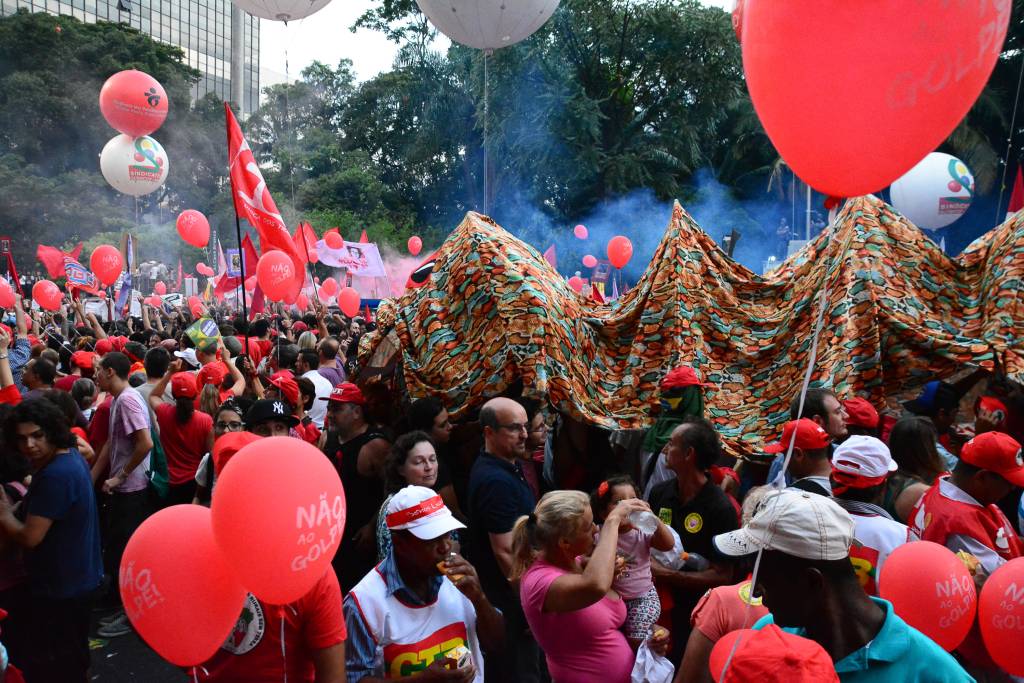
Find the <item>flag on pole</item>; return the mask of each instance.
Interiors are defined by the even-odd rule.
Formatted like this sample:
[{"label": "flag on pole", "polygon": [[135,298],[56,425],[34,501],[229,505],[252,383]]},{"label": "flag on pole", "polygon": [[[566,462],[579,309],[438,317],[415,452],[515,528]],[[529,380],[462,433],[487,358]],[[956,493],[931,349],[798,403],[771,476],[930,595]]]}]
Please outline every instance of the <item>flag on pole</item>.
[{"label": "flag on pole", "polygon": [[367,233],[365,229],[363,229],[359,240],[360,243],[369,243]]},{"label": "flag on pole", "polygon": [[544,259],[551,265],[551,267],[557,270],[557,255],[555,245],[550,245],[546,251],[543,254]]},{"label": "flag on pole", "polygon": [[262,253],[275,249],[281,250],[292,259],[294,267],[293,293],[297,295],[302,286],[305,271],[303,261],[270,193],[252,152],[229,105],[225,101],[225,110],[228,141],[228,157],[234,207],[239,218],[245,218],[258,233]]},{"label": "flag on pole", "polygon": [[179,256],[178,272],[177,276],[176,291],[180,292],[182,287],[183,279],[183,270],[182,261]]},{"label": "flag on pole", "polygon": [[132,273],[134,265],[134,253],[132,236],[130,233],[126,236],[125,261],[125,270],[122,282],[121,290],[118,294],[115,307],[122,317],[127,315],[129,309],[131,297],[132,286]]},{"label": "flag on pole", "polygon": [[1006,218],[1009,219],[1016,213],[1024,208],[1024,176],[1022,176],[1022,169],[1020,163],[1018,166],[1013,188],[1008,207]]},{"label": "flag on pole", "polygon": [[86,291],[91,294],[98,295],[101,290],[101,286],[93,273],[80,264],[76,259],[72,258],[68,255],[64,255],[63,259],[64,263],[64,274],[66,278],[66,287],[70,295],[76,296],[78,290]]}]

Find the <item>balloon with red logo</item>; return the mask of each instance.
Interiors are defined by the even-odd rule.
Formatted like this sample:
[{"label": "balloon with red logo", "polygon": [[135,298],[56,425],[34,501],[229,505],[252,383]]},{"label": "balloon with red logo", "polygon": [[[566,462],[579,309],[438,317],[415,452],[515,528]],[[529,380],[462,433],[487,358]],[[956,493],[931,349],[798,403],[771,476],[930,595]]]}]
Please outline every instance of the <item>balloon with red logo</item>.
[{"label": "balloon with red logo", "polygon": [[577,224],[574,229],[574,236],[579,239],[583,240],[587,239],[589,234],[587,228],[581,224]]},{"label": "balloon with red logo", "polygon": [[926,541],[918,541],[900,546],[889,555],[882,567],[878,580],[879,596],[891,602],[897,615],[948,651],[954,650],[964,639],[972,626],[977,606],[977,599],[974,581],[964,564],[954,553],[942,545]]},{"label": "balloon with red logo", "polygon": [[161,84],[153,77],[143,72],[135,70],[126,70],[113,74],[102,86],[99,96],[99,104],[102,115],[113,128],[126,135],[136,137],[148,135],[157,130],[165,121],[168,111],[169,100]]},{"label": "balloon with red logo", "polygon": [[333,250],[341,249],[344,245],[344,241],[337,229],[333,229],[324,233],[324,241],[329,248]]},{"label": "balloon with red logo", "polygon": [[179,235],[186,243],[198,248],[205,248],[209,242],[210,232],[209,220],[200,211],[189,209],[180,213],[176,220],[176,228]]},{"label": "balloon with red logo", "polygon": [[1016,558],[997,568],[985,582],[981,592],[979,604],[979,624],[983,640],[989,654],[996,663],[1009,674],[1016,676],[1024,676],[1024,660],[1021,656],[1021,645],[1024,641],[1024,558]]},{"label": "balloon with red logo", "polygon": [[14,291],[9,283],[5,280],[0,279],[0,307],[7,309],[14,307],[15,303]]},{"label": "balloon with red logo", "polygon": [[342,312],[347,316],[351,318],[355,317],[359,312],[361,300],[358,292],[353,287],[344,287],[339,293],[337,297],[338,305]]},{"label": "balloon with red logo", "polygon": [[422,246],[422,241],[420,237],[416,236],[413,236],[409,238],[407,245],[409,253],[413,256],[417,256],[421,252]]},{"label": "balloon with red logo", "polygon": [[215,538],[244,586],[260,599],[273,605],[284,605],[301,597],[328,571],[344,532],[346,513],[345,495],[335,467],[315,446],[290,437],[269,437],[243,446],[225,465],[214,489],[211,510]]},{"label": "balloon with red logo", "polygon": [[582,292],[584,282],[582,278],[575,275],[569,278],[568,283],[570,287],[574,291],[578,293]]},{"label": "balloon with red logo", "polygon": [[257,281],[264,294],[271,299],[277,301],[283,300],[293,289],[295,274],[295,266],[290,257],[280,250],[271,250],[262,255],[257,264]]},{"label": "balloon with red logo", "polygon": [[596,267],[597,263],[597,259],[592,255],[588,254],[583,257],[582,262],[585,267],[592,268]]},{"label": "balloon with red logo", "polygon": [[620,235],[612,238],[607,245],[607,253],[609,260],[614,267],[621,269],[628,263],[632,256],[633,248],[629,239]]},{"label": "balloon with red logo", "polygon": [[42,309],[52,311],[57,310],[60,306],[62,298],[62,293],[58,286],[50,280],[39,280],[33,285],[32,294],[32,298]]},{"label": "balloon with red logo", "polygon": [[149,136],[133,137],[122,134],[114,137],[105,145],[100,154],[100,170],[106,181],[117,191],[132,196],[141,196],[157,190],[165,183],[169,170],[169,158],[158,141]]},{"label": "balloon with red logo", "polygon": [[197,505],[175,505],[159,511],[147,518],[133,533],[124,550],[119,570],[119,587],[126,614],[135,629],[150,646],[165,659],[179,666],[197,665],[212,657],[234,628],[245,602],[246,593],[214,539],[210,509]]},{"label": "balloon with red logo", "polygon": [[[1006,0],[999,2],[822,2],[818,0],[744,0],[742,11],[742,51],[746,82],[758,117],[778,153],[799,178],[824,194],[851,197],[875,192],[897,179],[946,139],[978,98],[1001,52],[1010,18],[1012,3]],[[813,106],[793,106],[805,100],[813,92]]]},{"label": "balloon with red logo", "polygon": [[99,282],[104,286],[109,286],[115,283],[123,269],[123,259],[119,250],[111,245],[101,245],[94,250],[90,256],[90,267]]},{"label": "balloon with red logo", "polygon": [[167,288],[165,283],[161,281],[157,281],[154,286],[154,293],[157,295],[162,296],[167,293]]}]

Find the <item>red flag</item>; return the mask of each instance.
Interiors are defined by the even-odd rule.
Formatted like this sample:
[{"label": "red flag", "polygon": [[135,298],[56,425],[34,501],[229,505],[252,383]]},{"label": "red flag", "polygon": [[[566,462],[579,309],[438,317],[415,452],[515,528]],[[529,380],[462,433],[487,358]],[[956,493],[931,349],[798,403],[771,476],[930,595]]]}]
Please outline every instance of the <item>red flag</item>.
[{"label": "red flag", "polygon": [[1024,208],[1024,176],[1022,176],[1022,169],[1019,163],[1013,189],[1008,206],[1007,219],[1017,212]]},{"label": "red flag", "polygon": [[247,220],[256,230],[260,238],[262,253],[278,248],[292,259],[296,274],[293,284],[293,291],[297,295],[302,285],[305,271],[303,261],[267,187],[249,146],[229,105],[225,101],[225,110],[228,141],[228,158],[234,204],[237,215]]},{"label": "red flag", "polygon": [[369,243],[368,237],[365,229],[363,229],[359,241],[361,243]]},{"label": "red flag", "polygon": [[81,242],[71,252],[65,252],[58,248],[44,245],[38,245],[36,255],[38,260],[44,265],[50,278],[54,279],[57,278],[65,277],[65,268],[64,257],[67,256],[73,261],[78,261],[82,248]]},{"label": "red flag", "polygon": [[551,267],[557,270],[557,257],[555,245],[551,245],[543,254],[544,259],[551,265]]},{"label": "red flag", "polygon": [[364,320],[369,323],[374,321],[371,310],[368,303],[365,306],[365,313]]},{"label": "red flag", "polygon": [[598,288],[596,283],[592,283],[591,297],[599,304],[604,304],[605,302],[604,298]]}]

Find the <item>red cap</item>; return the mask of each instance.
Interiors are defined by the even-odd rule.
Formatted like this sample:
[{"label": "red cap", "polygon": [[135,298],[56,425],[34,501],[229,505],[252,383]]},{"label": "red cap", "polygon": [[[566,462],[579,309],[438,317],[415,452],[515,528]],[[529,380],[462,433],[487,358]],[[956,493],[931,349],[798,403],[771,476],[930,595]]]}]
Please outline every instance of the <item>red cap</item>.
[{"label": "red cap", "polygon": [[212,455],[213,459],[215,476],[219,476],[227,462],[238,452],[246,446],[262,438],[248,431],[241,431],[239,432],[228,432],[222,435],[215,441]]},{"label": "red cap", "polygon": [[879,415],[876,409],[865,399],[858,397],[854,397],[843,402],[843,405],[848,415],[845,425],[870,429],[876,429],[879,422]]},{"label": "red cap", "polygon": [[988,396],[981,396],[976,400],[975,411],[977,417],[982,418],[986,420],[997,427],[997,429],[1005,427],[1007,417],[1009,412],[1005,404],[1000,400],[994,397]]},{"label": "red cap", "polygon": [[95,353],[82,350],[74,352],[71,356],[71,361],[73,365],[81,369],[91,369],[94,367]]},{"label": "red cap", "polygon": [[114,349],[111,339],[107,338],[98,340],[95,344],[95,353],[102,356],[113,351]]},{"label": "red cap", "polygon": [[969,464],[981,469],[996,473],[1014,485],[1020,487],[1024,487],[1024,457],[1019,443],[1009,435],[996,431],[991,431],[976,436],[961,447],[960,459]]},{"label": "red cap", "polygon": [[227,375],[227,371],[222,362],[212,362],[202,367],[199,372],[197,380],[200,387],[204,387],[208,384],[212,384],[219,388]]},{"label": "red cap", "polygon": [[[755,681],[759,683],[830,683],[839,681],[832,659],[817,642],[784,631],[774,624],[769,624],[759,630],[741,629],[728,633],[717,641],[710,654],[709,667],[715,683],[737,683]],[[726,670],[725,666],[738,638],[742,638]]]},{"label": "red cap", "polygon": [[694,386],[709,387],[715,385],[708,383],[702,383],[699,379],[695,371],[689,366],[680,366],[669,372],[662,380],[659,387],[664,390],[689,386]]},{"label": "red cap", "polygon": [[172,376],[171,383],[172,396],[175,398],[185,398],[194,399],[198,394],[198,389],[195,375],[190,372],[177,372]]},{"label": "red cap", "polygon": [[780,442],[769,445],[764,449],[765,453],[782,453],[787,450],[795,432],[796,433],[794,447],[803,450],[820,450],[830,445],[831,439],[825,430],[812,420],[807,418],[802,418],[795,421],[790,421],[785,424]]},{"label": "red cap", "polygon": [[365,405],[366,401],[361,391],[355,384],[349,382],[345,382],[336,386],[328,397],[323,397],[318,400],[323,400],[344,403],[355,403],[359,405]]},{"label": "red cap", "polygon": [[270,376],[269,380],[271,384],[278,388],[281,393],[283,398],[295,408],[299,405],[300,397],[299,398],[300,390],[292,372],[287,370],[282,370]]},{"label": "red cap", "polygon": [[302,321],[298,321],[293,324],[292,327],[293,332],[303,332],[308,330],[308,326]]},{"label": "red cap", "polygon": [[119,351],[123,351],[129,339],[125,336],[115,336],[110,338],[111,343],[114,350]]}]

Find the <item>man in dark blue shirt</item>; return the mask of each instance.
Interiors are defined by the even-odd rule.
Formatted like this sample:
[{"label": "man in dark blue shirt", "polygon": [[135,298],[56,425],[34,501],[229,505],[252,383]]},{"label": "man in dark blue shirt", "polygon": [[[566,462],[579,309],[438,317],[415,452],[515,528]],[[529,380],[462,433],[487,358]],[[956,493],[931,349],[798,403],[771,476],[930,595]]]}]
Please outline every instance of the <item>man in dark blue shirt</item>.
[{"label": "man in dark blue shirt", "polygon": [[505,398],[495,398],[485,404],[480,411],[480,422],[484,432],[485,448],[473,465],[467,490],[470,539],[469,550],[484,590],[491,602],[504,613],[507,637],[504,657],[491,657],[486,663],[488,681],[511,681],[527,683],[540,680],[541,652],[529,633],[517,593],[508,582],[512,564],[512,529],[517,519],[533,512],[536,501],[519,467],[518,459],[525,457],[529,425],[525,409],[518,402]]},{"label": "man in dark blue shirt", "polygon": [[63,414],[54,404],[45,399],[31,399],[16,406],[5,423],[5,445],[16,448],[28,458],[34,476],[21,508],[15,512],[6,497],[0,498],[0,538],[26,548],[31,602],[27,612],[10,614],[12,625],[21,636],[16,643],[8,642],[11,659],[26,673],[26,680],[86,682],[89,665],[88,632],[91,596],[101,583],[102,574],[97,508],[89,468],[75,446],[75,439]]}]

